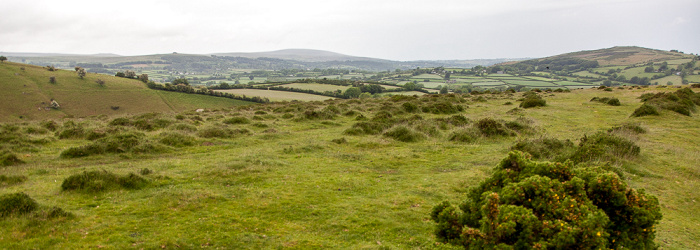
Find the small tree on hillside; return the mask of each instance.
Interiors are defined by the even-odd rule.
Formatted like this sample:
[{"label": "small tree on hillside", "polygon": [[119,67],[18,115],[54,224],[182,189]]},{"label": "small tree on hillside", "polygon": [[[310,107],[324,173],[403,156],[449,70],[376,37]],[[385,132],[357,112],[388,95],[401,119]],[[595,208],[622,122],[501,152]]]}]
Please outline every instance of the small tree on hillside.
[{"label": "small tree on hillside", "polygon": [[7,57],[3,56],[0,56],[0,63],[2,63],[7,60]]},{"label": "small tree on hillside", "polygon": [[130,70],[126,70],[124,74],[126,75],[123,77],[130,78],[136,78],[136,74],[135,72]]},{"label": "small tree on hillside", "polygon": [[78,67],[78,69],[76,69],[77,73],[81,80],[82,79],[86,76],[86,72],[87,73],[85,69],[81,67]]},{"label": "small tree on hillside", "polygon": [[55,84],[56,82],[56,78],[55,76],[51,76],[49,77],[49,81],[51,84]]},{"label": "small tree on hillside", "polygon": [[138,77],[139,79],[140,80],[145,83],[147,83],[149,79],[148,74],[144,74],[146,73],[142,74]]}]

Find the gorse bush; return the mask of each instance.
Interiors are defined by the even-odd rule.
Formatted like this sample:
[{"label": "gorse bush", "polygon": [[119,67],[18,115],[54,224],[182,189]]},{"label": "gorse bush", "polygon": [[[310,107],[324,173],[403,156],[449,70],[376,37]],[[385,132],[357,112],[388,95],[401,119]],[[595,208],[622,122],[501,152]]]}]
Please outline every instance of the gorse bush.
[{"label": "gorse bush", "polygon": [[407,142],[416,142],[425,139],[425,135],[419,132],[417,132],[411,129],[404,126],[397,126],[384,133],[384,136],[392,138],[398,141]]},{"label": "gorse bush", "polygon": [[640,117],[645,116],[654,115],[658,116],[660,114],[657,109],[657,108],[651,105],[644,103],[646,104],[643,104],[632,113],[631,117]]},{"label": "gorse bush", "polygon": [[197,132],[197,136],[204,138],[233,138],[242,135],[248,134],[251,132],[246,129],[234,129],[223,127],[209,127],[201,129]]},{"label": "gorse bush", "polygon": [[25,163],[20,159],[15,154],[10,151],[6,150],[0,150],[0,166],[10,166],[17,165]]},{"label": "gorse bush", "polygon": [[529,108],[541,106],[546,106],[546,101],[541,97],[534,92],[527,92],[523,94],[524,98],[519,106],[522,108]]},{"label": "gorse bush", "polygon": [[452,114],[464,111],[464,108],[460,105],[456,105],[446,101],[442,102],[440,102],[431,104],[424,106],[421,108],[424,113],[443,114]]},{"label": "gorse bush", "polygon": [[514,134],[506,128],[501,122],[496,120],[492,118],[484,118],[477,121],[474,125],[481,133],[482,135],[487,137],[496,136],[507,136]]},{"label": "gorse bush", "polygon": [[513,150],[495,169],[493,175],[478,185],[468,190],[466,200],[459,206],[459,210],[446,201],[434,207],[430,215],[432,220],[437,223],[435,234],[439,241],[462,246],[469,249],[617,249],[623,248],[638,249],[647,249],[654,248],[655,226],[662,217],[657,198],[642,191],[631,189],[617,174],[606,171],[599,167],[577,168],[568,163],[535,162],[530,160],[528,154]]},{"label": "gorse bush", "polygon": [[193,136],[191,136],[175,132],[164,132],[160,134],[159,133],[158,140],[159,142],[165,145],[176,147],[182,147],[191,146],[195,144],[196,140]]},{"label": "gorse bush", "polygon": [[250,122],[250,120],[244,117],[233,117],[228,119],[227,119],[223,121],[223,123],[228,124],[249,124]]},{"label": "gorse bush", "polygon": [[14,193],[10,194],[5,194],[0,197],[0,217],[6,217],[14,215],[20,215],[32,212],[39,207],[38,203],[33,199],[24,193]]},{"label": "gorse bush", "polygon": [[68,158],[73,158],[110,153],[122,153],[134,151],[138,146],[144,142],[145,135],[143,133],[135,132],[123,132],[121,133],[116,133],[104,138],[99,139],[87,145],[83,146],[70,148],[61,152],[61,157]]},{"label": "gorse bush", "polygon": [[567,156],[574,152],[575,147],[574,143],[569,140],[560,140],[552,138],[536,138],[538,139],[523,140],[516,142],[511,148],[511,150],[516,150],[528,153],[536,159],[544,159],[560,161],[564,161]]},{"label": "gorse bush", "polygon": [[608,132],[612,133],[614,132],[623,133],[642,134],[647,132],[645,128],[641,127],[638,123],[623,123],[623,124],[616,126],[612,128],[608,129]]},{"label": "gorse bush", "polygon": [[598,102],[613,106],[620,106],[621,104],[618,98],[613,97],[611,98],[606,97],[598,98],[600,97],[595,97],[590,100],[592,102]]},{"label": "gorse bush", "polygon": [[471,143],[476,141],[479,137],[477,133],[472,130],[465,129],[461,129],[453,132],[449,135],[448,140],[451,141],[456,142]]},{"label": "gorse bush", "polygon": [[640,99],[646,103],[633,112],[632,117],[638,117],[648,115],[657,115],[658,113],[651,107],[655,107],[672,111],[684,115],[689,116],[696,111],[696,106],[700,104],[700,94],[694,92],[689,88],[684,88],[672,93],[668,92],[660,92],[655,94],[647,93],[640,96]]},{"label": "gorse bush", "polygon": [[61,185],[62,191],[77,191],[91,193],[99,192],[121,188],[130,189],[139,189],[145,187],[148,183],[148,181],[138,175],[131,173],[124,176],[120,176],[104,170],[100,171],[85,171],[79,174],[72,175],[65,179]]},{"label": "gorse bush", "polygon": [[604,132],[599,132],[591,136],[584,135],[580,140],[579,146],[573,154],[568,158],[577,163],[591,161],[608,161],[615,162],[627,158],[638,156],[640,152],[640,147],[630,140],[620,136]]}]

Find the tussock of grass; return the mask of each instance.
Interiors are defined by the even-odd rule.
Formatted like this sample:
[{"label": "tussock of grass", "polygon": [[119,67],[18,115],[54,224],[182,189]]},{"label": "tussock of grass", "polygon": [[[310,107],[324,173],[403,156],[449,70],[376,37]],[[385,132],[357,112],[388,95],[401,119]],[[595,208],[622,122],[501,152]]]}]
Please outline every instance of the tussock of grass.
[{"label": "tussock of grass", "polygon": [[7,217],[15,215],[20,215],[29,213],[37,209],[39,206],[37,202],[26,194],[24,193],[13,193],[11,194],[5,194],[0,197],[0,217]]},{"label": "tussock of grass", "polygon": [[197,133],[198,136],[204,138],[234,138],[243,135],[250,134],[250,131],[247,129],[234,129],[223,127],[207,127],[199,130]]},{"label": "tussock of grass", "polygon": [[145,140],[145,136],[143,133],[135,132],[124,132],[115,134],[109,136],[95,141],[87,145],[83,146],[70,148],[61,152],[61,157],[66,158],[74,158],[111,153],[121,153],[132,152],[139,153],[162,152],[163,148],[152,144]]},{"label": "tussock of grass", "polygon": [[397,126],[384,133],[384,136],[392,138],[398,141],[407,142],[416,142],[425,139],[425,135],[421,133],[408,128],[404,126]]},{"label": "tussock of grass", "polygon": [[599,132],[591,136],[584,135],[584,136],[580,141],[579,146],[573,154],[568,158],[577,163],[592,161],[604,161],[617,162],[623,159],[626,159],[638,156],[640,153],[640,147],[630,140],[623,137],[608,133],[603,132]]},{"label": "tussock of grass", "polygon": [[612,106],[620,106],[621,104],[618,98],[613,97],[611,98],[606,97],[598,98],[600,97],[595,97],[590,100],[592,103],[593,101],[603,103]]},{"label": "tussock of grass", "polygon": [[223,123],[228,124],[249,124],[250,122],[250,120],[244,117],[233,117],[228,119],[227,119],[223,121]]},{"label": "tussock of grass", "polygon": [[455,131],[448,137],[448,141],[459,142],[468,143],[472,143],[476,141],[479,137],[479,134],[472,130],[468,129],[463,129]]},{"label": "tussock of grass", "polygon": [[9,175],[11,176],[4,175],[0,175],[0,187],[4,187],[8,186],[15,185],[25,182],[27,179],[27,177],[25,176],[17,176]]},{"label": "tussock of grass", "polygon": [[0,153],[0,166],[10,166],[22,164],[25,162],[20,159],[15,154],[10,151],[6,150],[1,150]]},{"label": "tussock of grass", "polygon": [[61,185],[61,189],[64,191],[76,191],[88,193],[96,193],[120,188],[129,189],[140,189],[144,187],[148,184],[148,181],[138,175],[131,173],[124,176],[120,176],[104,170],[100,171],[85,171],[79,174],[72,175],[65,179]]},{"label": "tussock of grass", "polygon": [[194,137],[176,132],[163,132],[158,135],[159,139],[159,142],[165,145],[176,147],[182,147],[191,146],[195,144],[196,140]]},{"label": "tussock of grass", "polygon": [[563,161],[566,157],[572,153],[575,148],[574,144],[569,140],[560,140],[553,138],[542,137],[537,139],[521,140],[511,147],[511,150],[516,150],[528,153],[535,159],[546,159],[559,161]]},{"label": "tussock of grass", "polygon": [[696,111],[696,106],[700,104],[700,94],[694,92],[689,88],[683,88],[673,93],[667,92],[660,92],[655,94],[647,93],[640,96],[640,99],[646,103],[633,112],[632,117],[637,117],[649,115],[655,115],[654,109],[650,108],[650,106],[668,110],[684,115],[689,116]]},{"label": "tussock of grass", "polygon": [[534,92],[527,92],[524,94],[524,98],[522,101],[520,105],[521,108],[529,108],[542,106],[546,106],[546,101],[541,97]]}]

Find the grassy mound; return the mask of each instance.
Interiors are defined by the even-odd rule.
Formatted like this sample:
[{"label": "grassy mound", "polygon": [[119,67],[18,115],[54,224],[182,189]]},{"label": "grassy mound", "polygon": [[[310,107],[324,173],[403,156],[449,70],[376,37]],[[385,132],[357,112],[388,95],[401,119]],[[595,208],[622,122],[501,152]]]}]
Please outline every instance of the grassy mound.
[{"label": "grassy mound", "polygon": [[416,142],[425,139],[425,135],[421,133],[408,128],[404,126],[397,126],[384,133],[384,136],[392,138],[398,141],[407,142]]},{"label": "grassy mound", "polygon": [[131,173],[124,176],[120,176],[103,170],[101,171],[88,171],[78,174],[72,175],[65,179],[61,185],[62,191],[77,191],[91,193],[106,191],[120,188],[131,189],[140,189],[144,187],[148,184],[148,181],[138,175]]},{"label": "grassy mound", "polygon": [[24,193],[13,193],[11,194],[7,194],[0,196],[0,217],[6,217],[14,215],[20,215],[24,214],[29,213],[37,209],[39,205],[36,201]]},{"label": "grassy mound", "polygon": [[4,175],[0,175],[0,187],[2,187],[14,185],[22,183],[26,181],[28,177],[24,176],[15,176],[9,175],[11,176]]},{"label": "grassy mound", "polygon": [[592,102],[598,102],[606,104],[612,106],[620,106],[621,104],[618,98],[613,97],[611,98],[606,97],[598,98],[600,97],[595,97],[590,100]]},{"label": "grassy mound", "polygon": [[655,94],[649,93],[641,95],[640,99],[646,103],[633,112],[632,116],[637,117],[649,115],[655,115],[659,113],[650,107],[654,107],[669,110],[684,115],[689,116],[696,111],[696,106],[700,104],[700,94],[694,92],[689,88],[684,88],[673,93],[667,92],[660,92]]}]

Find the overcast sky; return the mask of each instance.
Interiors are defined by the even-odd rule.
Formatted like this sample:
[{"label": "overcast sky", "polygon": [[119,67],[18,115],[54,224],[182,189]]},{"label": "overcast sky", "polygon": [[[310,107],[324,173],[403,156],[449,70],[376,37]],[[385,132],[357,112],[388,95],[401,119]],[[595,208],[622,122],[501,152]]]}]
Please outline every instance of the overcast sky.
[{"label": "overcast sky", "polygon": [[178,52],[183,53],[253,52],[295,48],[320,49],[351,55],[397,60],[417,60],[542,57],[570,52],[620,46],[638,46],[665,50],[676,49],[689,53],[700,53],[700,0],[586,0],[578,1],[556,0],[410,0],[394,1],[372,0],[270,0],[228,1],[188,0],[54,1],[0,0],[0,52],[41,52],[86,54],[109,53],[136,55]]}]

